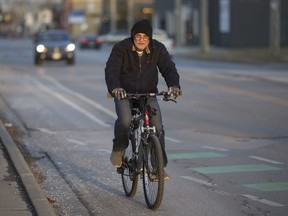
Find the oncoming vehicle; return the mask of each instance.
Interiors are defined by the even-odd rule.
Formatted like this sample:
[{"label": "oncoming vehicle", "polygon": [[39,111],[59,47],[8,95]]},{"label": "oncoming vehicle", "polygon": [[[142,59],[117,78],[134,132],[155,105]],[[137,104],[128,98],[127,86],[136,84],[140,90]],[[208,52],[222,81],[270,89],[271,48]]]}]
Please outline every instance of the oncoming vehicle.
[{"label": "oncoming vehicle", "polygon": [[86,35],[81,35],[79,39],[79,45],[80,49],[90,48],[95,49],[100,49],[102,45],[103,41],[101,37],[99,35],[95,34],[84,34]]},{"label": "oncoming vehicle", "polygon": [[34,41],[34,61],[35,65],[40,65],[44,60],[55,61],[65,60],[67,64],[74,64],[75,62],[75,45],[72,41],[69,32],[65,30],[48,30],[44,32],[40,32],[36,37]]},{"label": "oncoming vehicle", "polygon": [[126,38],[130,37],[129,31],[128,33],[127,30],[117,30],[119,31],[112,32],[106,33],[108,34],[101,35],[101,36],[103,40],[103,42],[107,43],[108,44],[113,44],[111,45],[115,44],[120,41]]}]

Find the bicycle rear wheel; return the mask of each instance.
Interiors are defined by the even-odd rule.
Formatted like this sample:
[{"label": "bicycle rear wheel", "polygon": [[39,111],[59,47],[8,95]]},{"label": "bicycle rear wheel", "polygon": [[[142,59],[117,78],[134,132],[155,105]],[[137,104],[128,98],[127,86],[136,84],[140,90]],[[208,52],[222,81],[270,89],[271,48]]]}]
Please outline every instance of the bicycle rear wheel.
[{"label": "bicycle rear wheel", "polygon": [[145,199],[148,208],[155,210],[159,207],[162,201],[164,190],[164,169],[163,154],[161,145],[158,137],[154,133],[148,137],[148,145],[144,147],[144,151],[143,174],[143,184]]},{"label": "bicycle rear wheel", "polygon": [[126,150],[124,155],[123,162],[122,166],[123,170],[121,174],[123,188],[126,196],[131,197],[132,197],[136,194],[138,182],[138,174],[136,174],[136,167],[135,162],[136,164],[135,157],[133,157],[133,156],[136,150],[135,147],[129,138],[129,144]]}]

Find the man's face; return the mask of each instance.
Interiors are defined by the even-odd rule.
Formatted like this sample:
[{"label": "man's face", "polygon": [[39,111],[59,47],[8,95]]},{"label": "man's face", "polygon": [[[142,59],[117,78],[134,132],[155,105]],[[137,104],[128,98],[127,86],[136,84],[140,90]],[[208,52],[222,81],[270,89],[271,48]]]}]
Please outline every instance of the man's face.
[{"label": "man's face", "polygon": [[143,33],[137,33],[134,37],[134,43],[137,49],[140,50],[144,50],[148,45],[150,41],[149,37]]}]

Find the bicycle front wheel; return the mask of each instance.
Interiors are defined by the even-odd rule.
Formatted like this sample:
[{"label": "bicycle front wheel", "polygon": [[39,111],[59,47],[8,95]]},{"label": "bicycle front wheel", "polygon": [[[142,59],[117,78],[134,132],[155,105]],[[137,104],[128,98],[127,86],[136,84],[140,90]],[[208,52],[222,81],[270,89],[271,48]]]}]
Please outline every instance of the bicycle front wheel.
[{"label": "bicycle front wheel", "polygon": [[162,148],[158,137],[154,133],[148,137],[148,145],[144,146],[143,178],[143,184],[145,199],[148,208],[155,210],[159,207],[162,201],[164,190],[164,165]]},{"label": "bicycle front wheel", "polygon": [[136,164],[135,157],[132,156],[135,155],[136,148],[134,144],[132,143],[130,139],[129,140],[129,144],[125,151],[122,167],[123,169],[121,176],[122,178],[122,183],[124,191],[126,196],[131,197],[132,197],[136,194],[138,182],[138,175],[136,172]]}]

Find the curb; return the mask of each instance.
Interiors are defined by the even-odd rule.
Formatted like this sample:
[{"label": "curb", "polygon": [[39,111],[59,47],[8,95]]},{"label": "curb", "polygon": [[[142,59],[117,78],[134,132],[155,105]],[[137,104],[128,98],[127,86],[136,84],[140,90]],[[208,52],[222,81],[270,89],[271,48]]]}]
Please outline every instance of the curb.
[{"label": "curb", "polygon": [[[52,206],[48,201],[42,190],[25,159],[10,135],[0,120],[0,140],[3,144],[4,147],[7,151],[10,159],[17,173],[18,174],[27,194],[35,211],[37,216],[57,216]],[[0,99],[2,102],[1,98]]]}]

